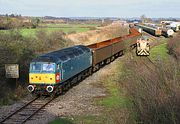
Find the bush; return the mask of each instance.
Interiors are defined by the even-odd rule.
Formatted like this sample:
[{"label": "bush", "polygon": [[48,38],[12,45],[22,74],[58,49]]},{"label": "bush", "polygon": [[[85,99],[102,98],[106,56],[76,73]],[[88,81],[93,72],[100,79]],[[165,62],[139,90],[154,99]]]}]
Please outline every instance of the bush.
[{"label": "bush", "polygon": [[180,122],[180,83],[179,85],[180,77],[180,66],[177,62],[172,59],[168,62],[164,63],[161,61],[158,62],[154,65],[147,60],[149,59],[139,60],[143,58],[135,58],[135,60],[126,59],[128,60],[125,64],[124,74],[125,75],[120,78],[120,82],[124,82],[126,83],[121,83],[120,87],[124,87],[127,91],[127,93],[131,100],[133,104],[133,111],[131,112],[135,113],[137,119],[137,123],[158,124],[175,124]]},{"label": "bush", "polygon": [[169,53],[174,55],[179,61],[180,59],[180,42],[179,44],[180,38],[180,33],[178,33],[177,36],[176,36],[169,41],[168,44]]},{"label": "bush", "polygon": [[36,32],[36,38],[37,36],[36,42],[37,40],[35,47],[36,45],[36,49],[38,53],[43,53],[49,51],[60,49],[66,47],[71,46],[73,45],[72,41],[69,41],[65,40],[65,33],[61,31],[56,31],[49,33],[47,31],[43,30],[40,30]]}]

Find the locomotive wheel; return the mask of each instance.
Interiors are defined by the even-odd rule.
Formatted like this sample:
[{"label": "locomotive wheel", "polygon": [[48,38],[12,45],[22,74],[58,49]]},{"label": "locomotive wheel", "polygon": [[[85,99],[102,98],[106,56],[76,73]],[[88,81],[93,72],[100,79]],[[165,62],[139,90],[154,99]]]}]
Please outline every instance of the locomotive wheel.
[{"label": "locomotive wheel", "polygon": [[113,55],[110,60],[112,63],[115,59],[115,57]]},{"label": "locomotive wheel", "polygon": [[125,55],[124,54],[124,52],[122,50],[119,54],[119,56]]},{"label": "locomotive wheel", "polygon": [[109,57],[106,61],[106,64],[109,64],[111,61]]},{"label": "locomotive wheel", "polygon": [[56,93],[58,95],[62,94],[62,86],[60,86],[62,85],[58,86]]}]

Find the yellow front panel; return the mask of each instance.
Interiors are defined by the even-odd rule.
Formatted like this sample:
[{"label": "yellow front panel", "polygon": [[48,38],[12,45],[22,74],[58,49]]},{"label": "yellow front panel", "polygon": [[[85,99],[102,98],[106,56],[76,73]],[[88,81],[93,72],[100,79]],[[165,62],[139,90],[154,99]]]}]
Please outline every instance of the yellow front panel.
[{"label": "yellow front panel", "polygon": [[29,77],[29,83],[34,84],[32,83],[38,84],[36,83],[43,84],[54,84],[56,82],[55,78],[55,74],[40,74],[36,73],[32,74],[30,72]]}]

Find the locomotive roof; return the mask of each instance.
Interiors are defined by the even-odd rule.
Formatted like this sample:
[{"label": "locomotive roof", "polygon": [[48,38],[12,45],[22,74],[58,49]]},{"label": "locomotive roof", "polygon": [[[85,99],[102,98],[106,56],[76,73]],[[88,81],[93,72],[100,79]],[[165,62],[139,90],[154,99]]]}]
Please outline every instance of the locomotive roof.
[{"label": "locomotive roof", "polygon": [[138,24],[136,25],[142,28],[147,28],[153,30],[157,30],[157,28],[144,25]]},{"label": "locomotive roof", "polygon": [[90,52],[90,49],[87,47],[82,45],[79,45],[75,46],[62,49],[55,51],[45,54],[42,55],[32,60],[32,62],[53,62],[57,63],[55,62],[60,62],[65,61],[71,58],[73,58],[77,56],[81,55],[85,53]]}]

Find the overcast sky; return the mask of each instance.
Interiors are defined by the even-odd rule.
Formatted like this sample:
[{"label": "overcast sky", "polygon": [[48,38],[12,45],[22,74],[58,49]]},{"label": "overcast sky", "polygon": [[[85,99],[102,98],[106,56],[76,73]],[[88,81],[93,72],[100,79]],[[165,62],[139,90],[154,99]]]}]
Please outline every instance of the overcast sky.
[{"label": "overcast sky", "polygon": [[138,17],[144,14],[148,17],[180,17],[180,0],[0,0],[0,14],[12,14],[12,13],[16,14],[20,14],[24,16],[47,16],[66,17]]}]

